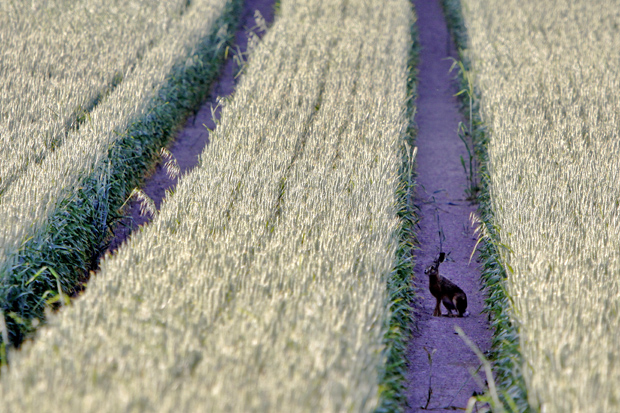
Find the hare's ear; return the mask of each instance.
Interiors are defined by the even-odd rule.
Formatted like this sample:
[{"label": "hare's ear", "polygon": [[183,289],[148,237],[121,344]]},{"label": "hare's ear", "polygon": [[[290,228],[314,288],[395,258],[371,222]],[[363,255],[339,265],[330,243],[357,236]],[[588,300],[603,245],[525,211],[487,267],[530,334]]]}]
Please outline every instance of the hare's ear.
[{"label": "hare's ear", "polygon": [[444,261],[445,259],[445,255],[447,255],[443,252],[440,252],[438,258],[437,257],[437,262],[440,263]]}]

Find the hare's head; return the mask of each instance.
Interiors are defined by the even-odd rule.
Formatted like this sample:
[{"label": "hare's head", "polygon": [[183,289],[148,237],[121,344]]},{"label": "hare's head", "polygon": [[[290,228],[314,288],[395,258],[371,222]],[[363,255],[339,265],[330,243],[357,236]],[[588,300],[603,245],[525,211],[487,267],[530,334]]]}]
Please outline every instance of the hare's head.
[{"label": "hare's head", "polygon": [[428,275],[438,274],[438,268],[441,262],[443,262],[445,258],[445,254],[444,252],[440,252],[437,257],[432,264],[427,267],[424,272]]}]

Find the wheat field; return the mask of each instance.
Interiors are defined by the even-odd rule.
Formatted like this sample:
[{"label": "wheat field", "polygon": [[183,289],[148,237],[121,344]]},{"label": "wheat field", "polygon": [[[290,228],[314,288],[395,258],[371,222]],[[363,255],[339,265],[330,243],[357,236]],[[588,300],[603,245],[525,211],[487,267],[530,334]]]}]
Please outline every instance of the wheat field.
[{"label": "wheat field", "polygon": [[53,411],[59,406],[74,411],[372,411],[378,407],[384,390],[380,384],[386,368],[386,336],[390,311],[388,283],[397,265],[400,221],[397,217],[397,193],[408,121],[408,59],[412,47],[411,30],[414,18],[409,1],[321,1],[282,0],[278,18],[263,40],[253,47],[235,94],[223,104],[221,119],[196,169],[181,179],[175,191],[168,196],[152,224],[135,234],[115,255],[104,258],[100,273],[90,282],[84,296],[58,314],[22,351],[11,355],[12,365],[0,378],[0,403],[5,411]]},{"label": "wheat field", "polygon": [[170,27],[176,24],[185,8],[185,2],[179,0],[160,3],[129,1],[110,2],[89,0],[85,1],[44,1],[26,5],[0,1],[0,72],[3,80],[0,86],[0,185],[0,195],[27,168],[37,166],[49,153],[63,144],[65,139],[87,118],[89,112],[115,88],[137,66],[144,55],[165,36]]},{"label": "wheat field", "polygon": [[[2,43],[2,52],[10,55],[2,62],[4,71],[13,64],[17,81],[2,82],[0,93],[7,102],[0,120],[4,142],[12,149],[2,156],[2,168],[7,164],[11,174],[2,177],[0,201],[0,298],[0,307],[7,318],[11,343],[17,345],[30,329],[32,317],[41,317],[46,294],[57,293],[57,283],[49,272],[55,270],[65,291],[69,293],[94,258],[129,191],[123,187],[139,180],[134,174],[147,168],[153,156],[164,144],[169,132],[204,92],[192,76],[212,69],[215,54],[223,55],[229,30],[225,19],[236,2],[224,0],[198,0],[190,3],[169,3],[165,6],[135,2],[49,2],[36,5],[32,16],[29,9],[17,9],[15,3],[2,2],[9,29],[2,28],[0,35],[10,40]],[[7,35],[10,28],[26,40]],[[39,48],[32,62],[29,47]],[[52,269],[35,279],[42,267]],[[49,111],[58,111],[59,117],[52,116]]]},{"label": "wheat field", "polygon": [[[205,35],[223,7],[225,1],[206,0],[201,4],[197,1],[190,13],[183,16],[179,23],[171,27],[165,41],[159,42],[143,56],[140,62],[114,91],[90,112],[87,120],[79,129],[70,130],[59,149],[47,154],[40,164],[28,168],[2,193],[0,205],[0,221],[5,223],[0,232],[0,267],[23,241],[37,232],[45,223],[46,217],[54,212],[60,199],[79,185],[81,179],[107,161],[108,149],[130,124],[144,115],[153,96],[179,57],[185,57],[185,50],[193,46],[198,38]],[[27,147],[31,142],[27,136],[20,139],[9,139]],[[45,145],[44,141],[35,145]]]},{"label": "wheat field", "polygon": [[616,63],[620,57],[620,39],[617,35],[620,18],[619,4],[600,1],[508,1],[500,3],[483,0],[462,0],[470,44],[467,52],[480,94],[481,115],[487,128],[491,203],[499,236],[499,250],[508,275],[506,285],[512,304],[510,314],[518,329],[523,360],[522,368],[530,408],[547,412],[610,412],[619,410],[620,368],[618,360],[620,313],[620,216],[619,211],[620,179],[620,99],[617,94],[620,78]]}]

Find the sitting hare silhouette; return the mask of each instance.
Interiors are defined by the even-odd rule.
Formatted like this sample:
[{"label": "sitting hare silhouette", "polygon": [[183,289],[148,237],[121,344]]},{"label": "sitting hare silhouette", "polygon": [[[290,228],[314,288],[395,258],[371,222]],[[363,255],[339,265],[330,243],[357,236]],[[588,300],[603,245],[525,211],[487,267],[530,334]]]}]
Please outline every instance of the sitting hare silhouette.
[{"label": "sitting hare silhouette", "polygon": [[445,252],[440,252],[438,256],[434,261],[432,265],[429,265],[425,270],[425,274],[429,275],[429,288],[431,293],[436,299],[436,306],[432,316],[442,316],[440,305],[442,302],[448,311],[448,317],[454,316],[453,311],[457,311],[459,318],[470,314],[466,312],[467,306],[467,299],[466,295],[462,289],[448,279],[440,275],[438,268],[440,264],[445,258]]}]

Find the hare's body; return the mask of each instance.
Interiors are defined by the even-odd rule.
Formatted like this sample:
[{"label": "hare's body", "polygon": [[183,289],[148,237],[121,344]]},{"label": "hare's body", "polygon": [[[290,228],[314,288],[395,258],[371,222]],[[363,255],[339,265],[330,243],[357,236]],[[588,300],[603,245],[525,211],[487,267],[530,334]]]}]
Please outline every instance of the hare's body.
[{"label": "hare's body", "polygon": [[429,288],[431,293],[436,299],[436,305],[433,316],[442,316],[440,306],[442,302],[448,311],[448,316],[453,316],[453,311],[457,311],[459,318],[467,315],[466,309],[467,307],[467,297],[463,290],[447,278],[440,276],[438,269],[439,265],[445,258],[445,253],[440,253],[439,257],[434,262],[434,263],[426,268],[425,272],[429,277]]}]

